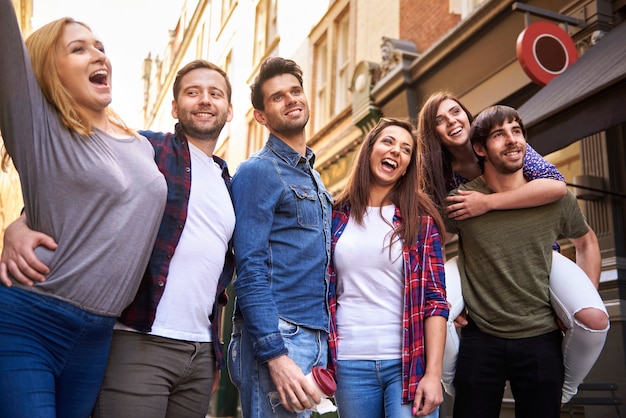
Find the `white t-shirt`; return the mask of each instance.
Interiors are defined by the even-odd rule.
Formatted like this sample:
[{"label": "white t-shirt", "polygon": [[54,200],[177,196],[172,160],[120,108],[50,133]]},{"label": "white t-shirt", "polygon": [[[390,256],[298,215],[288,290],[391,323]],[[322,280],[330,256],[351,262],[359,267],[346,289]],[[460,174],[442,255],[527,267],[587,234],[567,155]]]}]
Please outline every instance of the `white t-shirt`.
[{"label": "white t-shirt", "polygon": [[215,300],[217,284],[222,271],[228,243],[233,233],[235,222],[234,211],[229,193],[221,176],[222,171],[218,164],[190,142],[192,177],[187,219],[180,239],[170,265],[164,293],[157,307],[156,315],[151,334],[181,340],[201,342],[211,342],[209,317]]},{"label": "white t-shirt", "polygon": [[351,217],[337,243],[334,253],[334,261],[337,274],[337,314],[338,360],[374,360],[395,359],[401,357],[404,280],[402,250],[400,242],[394,243],[390,257],[389,242],[393,229],[391,225],[395,207],[391,205],[382,207],[383,215],[387,221],[380,217],[380,207],[369,207],[363,219],[363,225],[358,225]]}]

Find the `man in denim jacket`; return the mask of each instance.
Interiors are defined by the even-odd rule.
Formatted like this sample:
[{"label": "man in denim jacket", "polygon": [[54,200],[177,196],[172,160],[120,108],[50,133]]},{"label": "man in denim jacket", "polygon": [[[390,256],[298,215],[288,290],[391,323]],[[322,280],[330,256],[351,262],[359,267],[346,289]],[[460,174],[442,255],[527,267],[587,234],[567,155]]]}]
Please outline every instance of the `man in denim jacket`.
[{"label": "man in denim jacket", "polygon": [[273,57],[264,62],[250,90],[256,122],[267,127],[270,133],[266,145],[240,166],[233,178],[232,190],[237,220],[234,235],[234,241],[237,275],[234,285],[237,294],[233,333],[229,348],[228,365],[232,381],[239,388],[243,417],[307,417],[311,412],[294,412],[310,409],[321,400],[305,377],[314,366],[326,366],[327,358],[328,311],[326,300],[332,199],[313,167],[315,157],[312,150],[306,146],[305,127],[309,117],[309,110],[302,84],[302,71],[294,61]]}]

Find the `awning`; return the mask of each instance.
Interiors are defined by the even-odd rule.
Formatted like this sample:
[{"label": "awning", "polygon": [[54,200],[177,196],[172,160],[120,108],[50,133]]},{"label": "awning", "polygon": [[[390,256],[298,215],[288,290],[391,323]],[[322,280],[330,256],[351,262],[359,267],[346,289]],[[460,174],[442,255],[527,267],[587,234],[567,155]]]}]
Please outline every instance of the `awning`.
[{"label": "awning", "polygon": [[565,147],[573,142],[626,121],[626,22],[623,22],[604,36],[596,45],[592,47],[571,66],[545,86],[518,109],[528,131],[528,142],[540,153],[544,155]]}]

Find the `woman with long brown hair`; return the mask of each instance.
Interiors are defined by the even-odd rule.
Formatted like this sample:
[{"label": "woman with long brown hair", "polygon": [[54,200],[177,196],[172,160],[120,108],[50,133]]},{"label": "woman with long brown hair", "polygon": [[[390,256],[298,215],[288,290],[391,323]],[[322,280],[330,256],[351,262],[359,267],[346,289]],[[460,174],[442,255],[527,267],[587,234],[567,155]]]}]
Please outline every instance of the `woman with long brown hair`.
[{"label": "woman with long brown hair", "polygon": [[332,227],[329,303],[331,316],[330,351],[337,382],[336,401],[341,418],[362,417],[395,418],[417,416],[437,417],[443,394],[440,381],[448,308],[446,303],[442,251],[442,220],[433,203],[421,187],[420,151],[413,127],[405,120],[384,118],[366,135],[346,188],[334,205]]}]

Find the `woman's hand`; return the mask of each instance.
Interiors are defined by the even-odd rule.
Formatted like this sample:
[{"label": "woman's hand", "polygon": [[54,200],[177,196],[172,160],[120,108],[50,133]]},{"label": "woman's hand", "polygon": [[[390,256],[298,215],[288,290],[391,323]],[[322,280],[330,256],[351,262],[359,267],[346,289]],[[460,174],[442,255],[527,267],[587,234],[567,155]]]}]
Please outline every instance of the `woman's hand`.
[{"label": "woman's hand", "polygon": [[443,401],[443,390],[441,384],[441,377],[431,376],[428,373],[423,376],[418,385],[415,395],[412,412],[414,416],[426,416],[432,413]]},{"label": "woman's hand", "polygon": [[446,198],[447,205],[446,210],[449,217],[456,220],[461,220],[470,218],[481,215],[491,210],[489,203],[488,195],[475,191],[458,190],[458,195],[450,196]]}]

